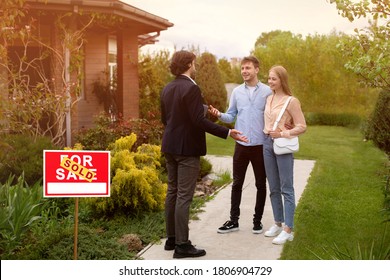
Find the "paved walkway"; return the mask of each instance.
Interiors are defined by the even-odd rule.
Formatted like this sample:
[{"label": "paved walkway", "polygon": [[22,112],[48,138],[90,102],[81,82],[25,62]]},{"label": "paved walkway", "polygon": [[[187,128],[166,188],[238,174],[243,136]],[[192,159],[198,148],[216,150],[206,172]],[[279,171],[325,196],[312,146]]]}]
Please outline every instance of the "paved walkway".
[{"label": "paved walkway", "polygon": [[[254,177],[252,167],[249,165],[244,185],[241,206],[241,212],[239,224],[241,229],[235,232],[224,234],[217,233],[217,228],[221,226],[225,221],[229,219],[231,185],[229,185],[219,191],[211,201],[207,202],[202,212],[198,214],[199,220],[194,220],[190,222],[190,239],[193,245],[206,250],[206,255],[202,257],[193,259],[206,260],[277,260],[280,256],[282,249],[282,245],[272,245],[272,238],[265,237],[264,234],[252,234],[252,226],[253,210],[255,202],[255,194]],[[294,165],[294,180],[296,199],[298,201],[306,185],[315,162],[308,160],[295,160]],[[139,253],[139,258],[147,260],[172,260],[173,251],[164,251],[165,238],[157,244],[152,244],[146,247],[143,251]],[[207,156],[208,160],[213,164],[213,172],[218,174],[227,171],[231,172],[232,166],[232,157]],[[273,216],[268,193],[262,222],[266,231],[273,224]]]}]

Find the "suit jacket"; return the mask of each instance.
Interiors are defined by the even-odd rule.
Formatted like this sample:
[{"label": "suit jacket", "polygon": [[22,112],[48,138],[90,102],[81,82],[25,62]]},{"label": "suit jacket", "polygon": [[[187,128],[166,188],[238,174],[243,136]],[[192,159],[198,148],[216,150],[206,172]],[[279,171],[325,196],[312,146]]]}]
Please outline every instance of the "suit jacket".
[{"label": "suit jacket", "polygon": [[204,113],[203,100],[200,88],[185,75],[178,75],[175,80],[166,85],[161,94],[161,115],[162,121],[165,126],[162,142],[162,152],[186,156],[202,156],[206,154],[206,137],[205,132],[207,132],[221,138],[227,138],[229,133],[229,129],[225,127],[216,124],[206,118]]}]

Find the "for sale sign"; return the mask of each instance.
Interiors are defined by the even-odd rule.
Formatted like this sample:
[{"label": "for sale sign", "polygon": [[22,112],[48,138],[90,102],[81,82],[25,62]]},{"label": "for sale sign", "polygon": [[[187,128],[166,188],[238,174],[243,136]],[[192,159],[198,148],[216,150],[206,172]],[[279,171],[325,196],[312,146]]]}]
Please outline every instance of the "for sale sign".
[{"label": "for sale sign", "polygon": [[44,150],[44,172],[43,177],[44,197],[106,197],[110,196],[110,151],[87,151],[65,150]]}]

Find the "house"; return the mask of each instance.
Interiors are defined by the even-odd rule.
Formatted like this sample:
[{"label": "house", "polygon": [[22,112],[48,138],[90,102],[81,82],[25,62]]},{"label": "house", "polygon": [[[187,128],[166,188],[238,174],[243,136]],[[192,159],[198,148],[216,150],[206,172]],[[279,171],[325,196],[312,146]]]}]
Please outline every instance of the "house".
[{"label": "house", "polygon": [[[117,86],[116,97],[118,113],[126,119],[139,117],[138,54],[141,46],[155,43],[161,32],[174,25],[165,19],[122,2],[114,0],[25,0],[23,10],[26,17],[25,26],[32,24],[31,32],[37,32],[48,49],[53,50],[51,55],[43,61],[45,68],[45,75],[55,81],[56,92],[69,95],[73,101],[78,100],[66,115],[66,145],[72,142],[72,132],[82,128],[92,127],[95,114],[104,110],[97,97],[93,92],[93,83],[106,77],[105,73],[112,77],[115,69]],[[77,42],[83,43],[73,47],[81,47],[77,55],[83,54],[77,69],[71,69],[70,63],[79,57],[74,57],[71,47],[67,47],[62,30],[66,30],[74,36],[82,36]],[[8,46],[9,60],[19,56],[15,54],[21,51],[21,42],[15,41],[14,45]],[[78,84],[77,97],[74,92],[63,91],[64,79],[66,84]],[[30,57],[32,54],[41,55],[42,48],[32,44],[29,48]],[[2,29],[16,29],[12,26],[7,26]],[[0,76],[7,72],[0,69]],[[30,79],[40,79],[31,75]],[[52,54],[59,53],[59,58]],[[7,11],[1,11],[4,15]]]}]

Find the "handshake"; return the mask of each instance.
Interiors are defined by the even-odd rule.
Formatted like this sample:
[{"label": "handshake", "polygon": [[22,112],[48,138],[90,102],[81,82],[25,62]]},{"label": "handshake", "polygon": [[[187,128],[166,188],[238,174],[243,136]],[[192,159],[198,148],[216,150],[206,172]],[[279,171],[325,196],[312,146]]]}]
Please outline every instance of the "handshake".
[{"label": "handshake", "polygon": [[[235,129],[230,129],[229,132],[230,138],[231,136],[234,140],[243,142],[248,143],[249,141],[247,137],[241,134],[243,133]],[[216,117],[220,117],[221,116],[221,112],[217,109],[215,108],[211,105],[209,105],[208,108],[208,112],[212,115]]]}]

